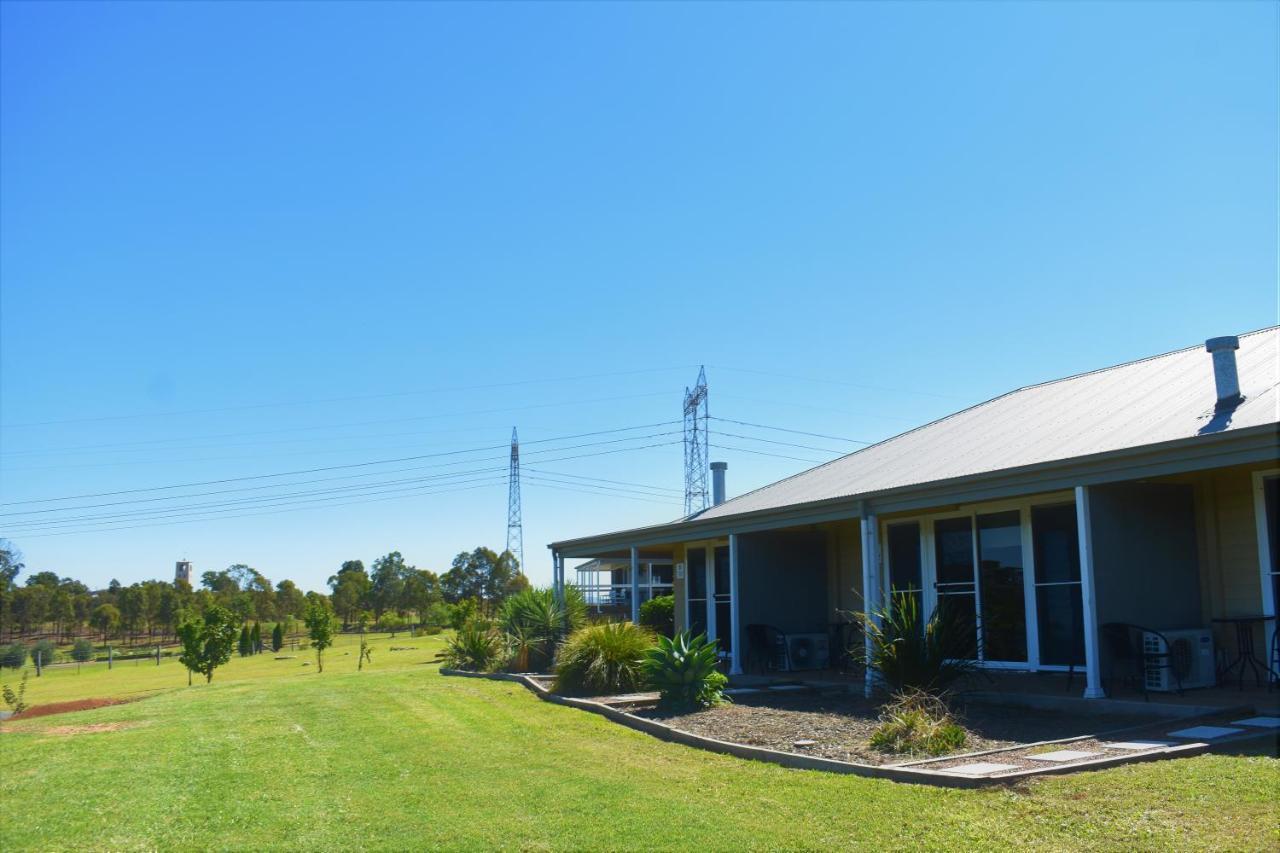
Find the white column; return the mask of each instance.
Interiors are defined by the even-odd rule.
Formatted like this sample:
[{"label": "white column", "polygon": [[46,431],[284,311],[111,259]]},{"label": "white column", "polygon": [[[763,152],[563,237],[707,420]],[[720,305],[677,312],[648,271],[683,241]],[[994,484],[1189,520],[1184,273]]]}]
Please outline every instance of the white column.
[{"label": "white column", "polygon": [[1084,642],[1086,662],[1086,685],[1083,698],[1102,698],[1106,695],[1101,682],[1101,669],[1099,653],[1097,614],[1088,486],[1076,486],[1075,493],[1079,542]]},{"label": "white column", "polygon": [[630,579],[631,601],[631,622],[639,624],[640,593],[639,576],[639,554],[637,546],[630,546]]},{"label": "white column", "polygon": [[[880,591],[879,572],[879,552],[878,523],[875,515],[864,515],[861,520],[862,536],[862,586],[864,611],[870,619],[875,619],[871,614],[882,606]],[[868,697],[872,695],[875,679],[875,675],[868,666],[864,676],[864,695]],[[866,658],[869,662],[872,652],[872,642],[869,632],[867,632],[864,646]]]},{"label": "white column", "polygon": [[559,552],[552,550],[553,566],[552,586],[554,595],[558,601],[563,601],[564,597],[563,582],[563,559]]},{"label": "white column", "polygon": [[730,675],[742,675],[742,661],[744,657],[740,627],[739,604],[739,558],[738,535],[731,532],[729,536],[730,605],[731,620],[730,633],[732,648]]}]

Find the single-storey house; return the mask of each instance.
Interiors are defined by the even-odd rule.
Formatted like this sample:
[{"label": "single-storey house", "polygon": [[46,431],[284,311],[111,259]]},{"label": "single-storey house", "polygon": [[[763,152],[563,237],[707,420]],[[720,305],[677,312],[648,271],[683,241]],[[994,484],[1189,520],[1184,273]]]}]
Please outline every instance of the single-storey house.
[{"label": "single-storey house", "polygon": [[[926,615],[944,603],[971,615],[981,667],[1019,670],[1084,670],[1085,698],[1101,697],[1116,625],[1129,624],[1192,639],[1191,654],[1202,654],[1210,641],[1230,659],[1247,640],[1258,660],[1271,660],[1280,585],[1277,569],[1277,491],[1280,484],[1280,327],[1274,327],[1016,390],[670,523],[552,542],[556,586],[565,584],[565,559],[594,559],[611,570],[630,564],[629,583],[641,584],[641,566],[671,566],[677,626],[717,638],[731,674],[742,674],[752,640],[767,626],[784,635],[813,638],[805,653],[820,659],[835,652],[824,645],[844,612],[861,611],[899,591],[915,597]],[[634,620],[642,595],[634,587],[628,598]]]}]

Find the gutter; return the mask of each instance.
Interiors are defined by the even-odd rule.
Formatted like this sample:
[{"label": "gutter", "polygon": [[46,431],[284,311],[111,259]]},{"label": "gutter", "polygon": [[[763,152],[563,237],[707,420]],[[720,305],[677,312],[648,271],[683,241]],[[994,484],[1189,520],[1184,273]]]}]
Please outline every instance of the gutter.
[{"label": "gutter", "polygon": [[553,542],[548,547],[566,557],[588,557],[603,549],[663,544],[787,526],[857,518],[865,511],[879,514],[1017,496],[1023,494],[1173,474],[1280,459],[1279,423],[1271,423],[1209,436],[1194,436],[1158,443],[989,472],[728,515],[708,519],[692,518],[671,523]]}]

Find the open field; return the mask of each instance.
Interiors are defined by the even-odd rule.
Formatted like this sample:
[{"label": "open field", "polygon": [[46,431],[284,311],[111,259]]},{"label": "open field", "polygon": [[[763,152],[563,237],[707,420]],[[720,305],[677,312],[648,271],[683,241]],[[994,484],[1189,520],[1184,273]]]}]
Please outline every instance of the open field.
[{"label": "open field", "polygon": [[[1017,789],[946,790],[778,768],[667,744],[576,710],[543,703],[515,684],[441,677],[432,663],[442,638],[376,637],[372,668],[355,673],[354,637],[342,637],[319,676],[303,650],[293,660],[235,659],[208,684],[189,688],[177,663],[49,672],[27,691],[33,704],[87,697],[143,696],[140,702],[0,724],[0,802],[33,806],[7,809],[0,825],[0,848],[7,850],[88,848],[379,849],[521,847],[548,848],[833,848],[874,844],[887,847],[982,848],[1046,847],[1274,849],[1280,842],[1280,761],[1261,757],[1209,756],[1043,780]],[[390,645],[417,647],[390,653]]]}]

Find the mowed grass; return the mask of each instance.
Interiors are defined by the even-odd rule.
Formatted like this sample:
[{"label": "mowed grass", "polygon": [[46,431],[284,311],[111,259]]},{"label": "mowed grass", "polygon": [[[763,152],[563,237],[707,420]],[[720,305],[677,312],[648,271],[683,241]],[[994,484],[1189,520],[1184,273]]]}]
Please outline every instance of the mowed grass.
[{"label": "mowed grass", "polygon": [[[61,675],[51,671],[28,691],[34,702],[157,691],[134,703],[0,724],[0,849],[313,849],[522,848],[615,849],[936,848],[1275,849],[1280,843],[1280,762],[1270,758],[1209,756],[1047,779],[1012,789],[949,790],[780,768],[668,744],[580,711],[544,703],[515,684],[440,676],[433,660],[441,638],[376,638],[373,667],[356,673],[353,638],[343,638],[321,674],[295,660],[236,659],[209,684],[188,688],[177,665],[117,667],[112,673]],[[413,651],[389,652],[390,645],[416,646]]]}]

